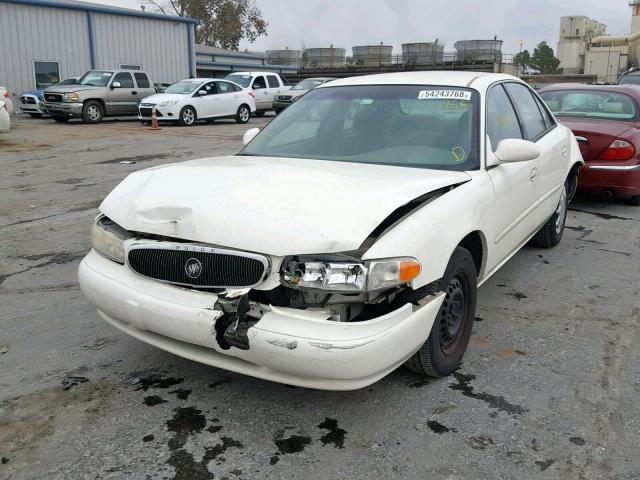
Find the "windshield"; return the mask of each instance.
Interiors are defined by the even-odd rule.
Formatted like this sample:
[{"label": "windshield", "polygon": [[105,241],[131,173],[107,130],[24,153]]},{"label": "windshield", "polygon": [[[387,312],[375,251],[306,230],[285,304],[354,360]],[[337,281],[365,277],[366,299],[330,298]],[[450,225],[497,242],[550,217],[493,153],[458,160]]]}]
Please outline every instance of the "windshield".
[{"label": "windshield", "polygon": [[107,85],[113,74],[113,72],[107,71],[88,71],[77,83],[80,85],[84,85],[102,87],[107,86]]},{"label": "windshield", "polygon": [[244,88],[247,88],[250,84],[252,77],[249,75],[242,75],[232,74],[225,77],[226,80],[229,80],[236,83],[240,85]]},{"label": "windshield", "polygon": [[479,119],[478,96],[475,91],[466,88],[398,85],[370,86],[351,86],[322,88],[311,91],[273,120],[239,154],[279,157],[288,157],[391,165],[464,171],[479,168]]},{"label": "windshield", "polygon": [[640,74],[627,74],[620,78],[618,84],[627,84],[640,85]]},{"label": "windshield", "polygon": [[196,91],[202,83],[201,81],[187,80],[183,80],[171,85],[165,89],[163,93],[174,94],[190,94]]},{"label": "windshield", "polygon": [[323,84],[325,80],[311,79],[306,79],[301,81],[292,87],[291,90],[310,90],[315,88]]},{"label": "windshield", "polygon": [[563,90],[559,91],[542,92],[541,97],[556,116],[579,117],[593,117],[617,120],[632,120],[636,118],[637,110],[635,101],[629,95],[608,91],[582,90]]}]

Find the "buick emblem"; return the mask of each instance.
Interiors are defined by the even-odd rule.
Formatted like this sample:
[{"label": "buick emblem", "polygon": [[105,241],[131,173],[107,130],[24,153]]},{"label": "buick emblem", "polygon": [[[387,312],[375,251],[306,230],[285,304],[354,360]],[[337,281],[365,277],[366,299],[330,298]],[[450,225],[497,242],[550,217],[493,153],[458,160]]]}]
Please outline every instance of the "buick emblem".
[{"label": "buick emblem", "polygon": [[188,277],[195,279],[199,278],[201,274],[203,269],[202,264],[198,259],[194,258],[189,258],[185,264],[185,271]]}]

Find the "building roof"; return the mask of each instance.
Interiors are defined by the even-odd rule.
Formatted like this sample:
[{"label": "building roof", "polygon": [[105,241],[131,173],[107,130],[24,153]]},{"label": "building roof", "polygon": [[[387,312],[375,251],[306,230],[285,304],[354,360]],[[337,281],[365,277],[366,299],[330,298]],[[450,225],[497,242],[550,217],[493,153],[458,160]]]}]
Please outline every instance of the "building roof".
[{"label": "building roof", "polygon": [[183,22],[188,23],[199,23],[199,20],[193,18],[165,15],[158,13],[148,12],[94,3],[83,2],[76,0],[0,0],[0,3],[11,3],[35,6],[66,9],[109,14],[154,19],[159,20]]},{"label": "building roof", "polygon": [[214,55],[224,57],[249,58],[252,59],[264,59],[266,55],[262,52],[244,52],[225,49],[217,47],[213,47],[202,44],[195,44],[195,50],[197,54]]}]

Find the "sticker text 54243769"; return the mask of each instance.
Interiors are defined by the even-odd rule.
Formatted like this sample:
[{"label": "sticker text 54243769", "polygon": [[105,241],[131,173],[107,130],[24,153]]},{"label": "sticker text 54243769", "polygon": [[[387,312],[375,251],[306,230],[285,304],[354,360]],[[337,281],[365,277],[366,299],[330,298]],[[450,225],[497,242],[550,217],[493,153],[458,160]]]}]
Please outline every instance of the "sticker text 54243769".
[{"label": "sticker text 54243769", "polygon": [[465,90],[443,89],[439,89],[435,90],[426,90],[420,91],[418,95],[418,99],[428,100],[431,99],[449,99],[464,100],[469,101],[471,98],[471,92]]}]

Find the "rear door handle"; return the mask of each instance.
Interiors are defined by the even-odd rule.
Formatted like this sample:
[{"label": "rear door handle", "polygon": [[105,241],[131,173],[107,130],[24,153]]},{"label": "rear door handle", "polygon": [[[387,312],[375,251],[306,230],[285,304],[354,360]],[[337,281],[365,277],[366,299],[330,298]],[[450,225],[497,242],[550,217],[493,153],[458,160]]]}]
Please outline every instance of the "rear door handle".
[{"label": "rear door handle", "polygon": [[132,95],[137,95],[137,91],[132,91]]},{"label": "rear door handle", "polygon": [[537,168],[533,168],[530,172],[530,181],[533,182],[534,182],[537,177]]},{"label": "rear door handle", "polygon": [[575,136],[575,139],[579,142],[583,142],[588,143],[589,141],[589,139],[583,136]]}]

